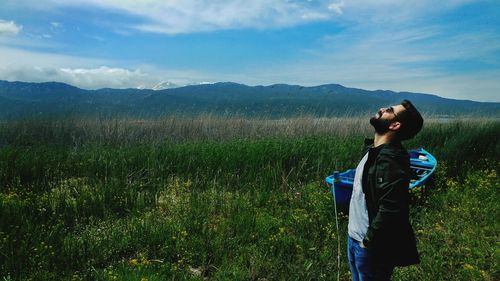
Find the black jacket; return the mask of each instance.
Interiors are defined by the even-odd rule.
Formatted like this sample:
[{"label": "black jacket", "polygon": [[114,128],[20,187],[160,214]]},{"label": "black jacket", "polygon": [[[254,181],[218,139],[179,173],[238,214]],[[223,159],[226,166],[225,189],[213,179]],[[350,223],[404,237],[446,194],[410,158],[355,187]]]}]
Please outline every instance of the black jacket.
[{"label": "black jacket", "polygon": [[362,185],[368,211],[369,225],[363,244],[374,252],[377,257],[377,262],[399,266],[403,266],[420,263],[416,245],[415,235],[409,221],[409,193],[408,189],[411,174],[409,154],[399,141],[373,147],[373,140],[366,139],[365,144],[365,152],[369,152],[368,159],[364,167]]}]

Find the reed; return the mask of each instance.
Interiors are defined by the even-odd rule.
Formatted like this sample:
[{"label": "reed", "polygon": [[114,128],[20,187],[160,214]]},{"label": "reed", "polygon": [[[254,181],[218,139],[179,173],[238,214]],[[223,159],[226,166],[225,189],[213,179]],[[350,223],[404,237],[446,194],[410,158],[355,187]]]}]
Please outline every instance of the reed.
[{"label": "reed", "polygon": [[194,117],[172,117],[160,119],[146,119],[142,120],[130,119],[114,119],[110,120],[90,119],[25,120],[4,122],[0,123],[0,144],[7,145],[57,144],[78,146],[86,143],[118,145],[161,143],[167,141],[176,143],[188,141],[224,141],[236,139],[254,139],[274,137],[285,137],[289,138],[324,135],[335,136],[349,136],[368,133],[370,129],[363,119],[347,118],[317,118],[305,116],[291,119],[264,119],[226,118],[209,115]]}]

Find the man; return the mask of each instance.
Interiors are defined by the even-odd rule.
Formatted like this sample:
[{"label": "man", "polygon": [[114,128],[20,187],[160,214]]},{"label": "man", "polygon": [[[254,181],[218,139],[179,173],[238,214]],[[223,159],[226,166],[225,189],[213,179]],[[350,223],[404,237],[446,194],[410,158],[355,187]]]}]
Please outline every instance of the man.
[{"label": "man", "polygon": [[384,280],[390,280],[395,266],[405,266],[419,263],[414,233],[409,221],[409,194],[408,190],[411,173],[408,153],[400,142],[412,138],[422,129],[423,120],[420,114],[410,101],[404,99],[401,104],[381,109],[369,120],[375,131],[375,136],[373,140],[365,140],[365,153],[356,170],[349,210],[348,236],[348,258],[353,281]]}]

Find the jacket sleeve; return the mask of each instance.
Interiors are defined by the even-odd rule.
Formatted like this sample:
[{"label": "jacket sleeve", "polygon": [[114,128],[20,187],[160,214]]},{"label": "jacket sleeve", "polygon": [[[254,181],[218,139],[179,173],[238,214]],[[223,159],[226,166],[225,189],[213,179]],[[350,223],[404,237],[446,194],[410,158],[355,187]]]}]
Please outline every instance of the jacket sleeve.
[{"label": "jacket sleeve", "polygon": [[404,165],[409,161],[407,156],[403,155],[384,155],[380,154],[376,162],[376,166],[374,183],[377,200],[378,210],[375,216],[369,226],[363,242],[366,247],[371,247],[376,246],[381,239],[388,238],[386,235],[390,233],[391,229],[398,226],[401,217],[407,208],[407,203],[405,199],[405,192],[407,193],[409,182],[409,177]]}]

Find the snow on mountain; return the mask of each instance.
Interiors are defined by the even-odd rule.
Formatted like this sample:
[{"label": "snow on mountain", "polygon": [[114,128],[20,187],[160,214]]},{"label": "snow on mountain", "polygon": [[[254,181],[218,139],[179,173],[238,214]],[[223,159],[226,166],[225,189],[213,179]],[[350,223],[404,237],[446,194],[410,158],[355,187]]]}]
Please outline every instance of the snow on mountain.
[{"label": "snow on mountain", "polygon": [[163,81],[150,88],[153,90],[161,90],[175,88],[180,87],[180,85],[174,83],[169,81]]},{"label": "snow on mountain", "polygon": [[163,90],[168,89],[177,88],[185,86],[194,86],[198,85],[215,84],[212,82],[204,82],[206,81],[201,82],[181,83],[176,83],[169,81],[163,81],[150,88],[153,90]]}]

